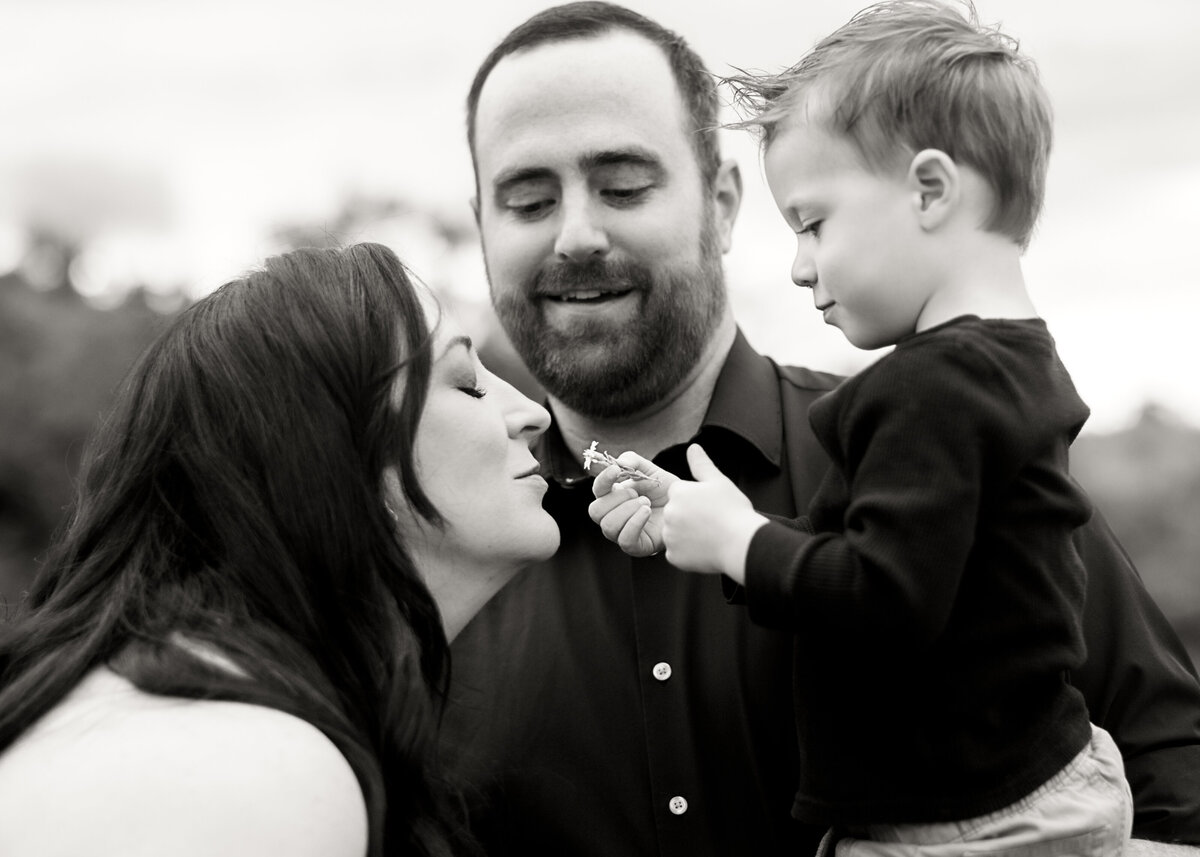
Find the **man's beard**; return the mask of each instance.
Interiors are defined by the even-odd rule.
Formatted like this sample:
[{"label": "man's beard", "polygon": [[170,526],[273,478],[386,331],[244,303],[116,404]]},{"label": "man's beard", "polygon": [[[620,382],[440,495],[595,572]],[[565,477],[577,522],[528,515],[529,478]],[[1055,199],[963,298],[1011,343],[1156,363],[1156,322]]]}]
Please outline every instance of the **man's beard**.
[{"label": "man's beard", "polygon": [[[579,414],[596,419],[626,418],[668,397],[696,367],[724,311],[726,298],[720,252],[711,215],[705,224],[698,263],[656,273],[638,262],[595,260],[584,263],[565,262],[539,272],[516,293],[493,295],[496,312],[512,343],[533,375],[549,394]],[[614,321],[597,312],[595,318],[576,320],[564,330],[547,323],[539,293],[560,294],[565,290],[632,290],[641,304],[632,320]]]}]

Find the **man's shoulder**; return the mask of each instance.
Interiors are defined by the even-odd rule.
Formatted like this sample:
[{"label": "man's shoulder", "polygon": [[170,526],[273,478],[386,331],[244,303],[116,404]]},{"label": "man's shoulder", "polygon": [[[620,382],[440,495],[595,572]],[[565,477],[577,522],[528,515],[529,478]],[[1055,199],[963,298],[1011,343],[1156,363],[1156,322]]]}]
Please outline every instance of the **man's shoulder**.
[{"label": "man's shoulder", "polygon": [[773,357],[754,348],[740,330],[726,359],[721,378],[740,387],[746,384],[763,384],[768,376],[773,373],[776,379],[780,381],[781,387],[813,392],[825,392],[838,385],[845,377],[834,373],[819,371],[801,366],[782,364]]},{"label": "man's shoulder", "polygon": [[778,376],[783,384],[804,391],[826,392],[838,386],[846,377],[828,372],[813,370],[805,367],[779,364],[772,361]]}]

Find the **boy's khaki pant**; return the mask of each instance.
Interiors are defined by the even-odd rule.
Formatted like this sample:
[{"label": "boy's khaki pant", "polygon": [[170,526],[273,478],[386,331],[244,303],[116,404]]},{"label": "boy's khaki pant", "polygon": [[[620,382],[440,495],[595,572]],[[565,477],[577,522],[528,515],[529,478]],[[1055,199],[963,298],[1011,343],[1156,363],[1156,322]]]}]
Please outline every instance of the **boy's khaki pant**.
[{"label": "boy's khaki pant", "polygon": [[819,857],[864,857],[1074,857],[1118,857],[1130,837],[1132,822],[1132,799],[1118,748],[1106,731],[1093,725],[1091,742],[1070,763],[1039,788],[1017,802],[994,813],[962,821],[924,824],[870,824],[844,832],[840,839],[828,833],[819,850]]}]

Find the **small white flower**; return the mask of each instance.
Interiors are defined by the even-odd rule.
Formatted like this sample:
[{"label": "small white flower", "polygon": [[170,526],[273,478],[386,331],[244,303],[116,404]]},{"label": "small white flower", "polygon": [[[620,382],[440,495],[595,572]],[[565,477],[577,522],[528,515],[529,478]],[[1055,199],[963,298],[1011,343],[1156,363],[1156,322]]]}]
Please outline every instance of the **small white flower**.
[{"label": "small white flower", "polygon": [[588,449],[583,451],[583,467],[590,472],[591,465],[596,464],[604,466],[617,465],[625,477],[635,480],[646,480],[658,484],[658,480],[634,468],[629,467],[623,464],[606,451],[597,450],[598,441],[592,441]]}]

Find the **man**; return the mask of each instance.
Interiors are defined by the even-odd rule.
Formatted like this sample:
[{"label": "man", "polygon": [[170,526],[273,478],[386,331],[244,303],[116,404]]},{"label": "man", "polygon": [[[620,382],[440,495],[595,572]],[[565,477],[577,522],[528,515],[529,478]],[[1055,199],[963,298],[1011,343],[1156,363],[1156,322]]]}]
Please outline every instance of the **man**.
[{"label": "man", "polygon": [[[464,783],[476,829],[490,854],[651,855],[787,855],[810,852],[820,832],[803,828],[788,816],[803,752],[796,747],[789,687],[791,638],[751,624],[742,609],[727,603],[719,580],[675,572],[659,557],[628,559],[587,517],[591,481],[580,465],[581,453],[592,441],[615,454],[632,448],[685,475],[684,447],[695,438],[761,510],[787,515],[804,508],[828,464],[807,426],[807,405],[838,381],[833,376],[779,367],[753,352],[738,331],[726,299],[720,256],[728,249],[742,191],[737,165],[720,159],[716,143],[717,101],[710,77],[683,41],[639,15],[606,3],[581,3],[547,10],[513,30],[480,67],[468,101],[469,132],[477,179],[476,210],[496,312],[519,352],[547,391],[555,422],[537,449],[551,487],[545,502],[563,530],[557,557],[515,579],[461,634],[453,649],[454,679],[444,723],[444,752]],[[1148,597],[1102,519],[1082,534],[1081,548],[1091,576],[1086,619],[1090,661],[1074,681],[1085,693],[1093,719],[1112,732],[1123,750],[1137,805],[1135,838],[1200,842],[1200,687],[1180,645]],[[1142,840],[1135,847],[1172,850]]]}]

